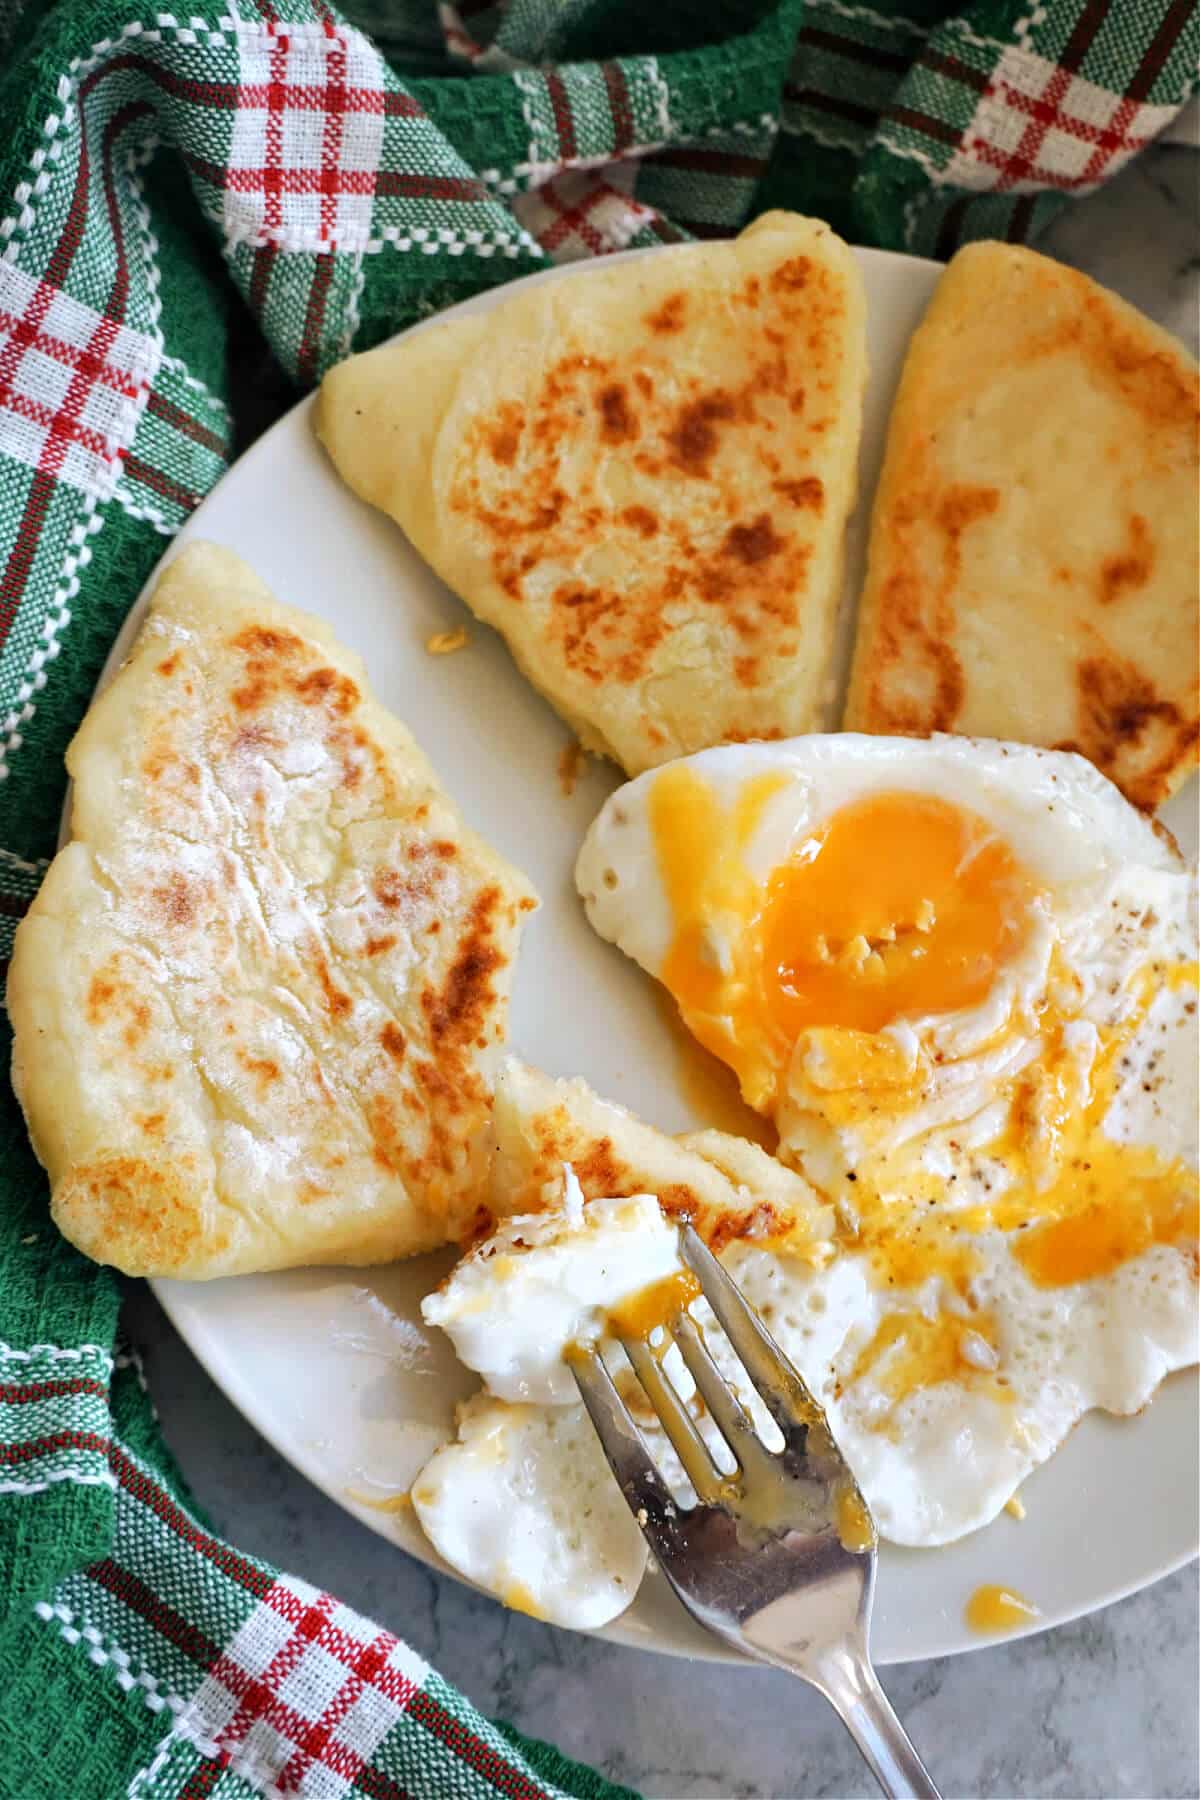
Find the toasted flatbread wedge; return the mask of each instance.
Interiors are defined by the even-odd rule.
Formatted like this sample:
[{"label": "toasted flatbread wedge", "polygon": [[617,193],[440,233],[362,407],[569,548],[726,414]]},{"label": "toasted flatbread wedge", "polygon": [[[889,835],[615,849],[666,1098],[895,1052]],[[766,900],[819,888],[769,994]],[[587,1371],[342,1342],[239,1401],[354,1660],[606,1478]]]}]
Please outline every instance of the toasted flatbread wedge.
[{"label": "toasted flatbread wedge", "polygon": [[802,733],[819,725],[834,618],[840,594],[844,528],[854,497],[866,365],[862,282],[849,248],[820,222],[772,212],[733,241],[698,244],[528,287],[483,317],[458,318],[354,358],[327,374],[317,403],[316,430],[351,489],[398,520],[419,552],[480,617],[503,632],[520,667],[593,751],[614,757],[630,774],[716,742]]},{"label": "toasted flatbread wedge", "polygon": [[1198,735],[1197,590],[1200,573],[1196,365],[1168,334],[1087,277],[1023,248],[984,242],[959,251],[942,279],[905,362],[872,521],[868,564],[845,727],[879,733],[961,732],[1083,752],[1142,808],[1169,797],[1195,765]]},{"label": "toasted flatbread wedge", "polygon": [[535,903],[527,883],[465,827],[409,732],[370,696],[361,662],[318,620],[276,603],[252,571],[228,550],[190,546],[163,575],[129,661],[91,708],[67,755],[74,780],[73,839],[58,856],[16,938],[7,996],[15,1035],[14,1078],[36,1149],[51,1177],[53,1214],[62,1232],[90,1256],[136,1274],[206,1277],[308,1263],[370,1263],[417,1252],[467,1232],[484,1193],[490,1157],[491,1065],[502,1037],[519,921]]},{"label": "toasted flatbread wedge", "polygon": [[509,1057],[497,1078],[495,1104],[496,1155],[492,1171],[492,1212],[501,1217],[537,1211],[560,1198],[564,1163],[573,1167],[585,1199],[651,1192],[668,1215],[690,1218],[706,1241],[718,1249],[736,1240],[785,1242],[789,1252],[823,1261],[833,1224],[831,1211],[802,1176],[787,1169],[756,1144],[714,1129],[672,1138],[640,1120],[618,1104],[601,1099],[580,1079],[558,1080]]}]

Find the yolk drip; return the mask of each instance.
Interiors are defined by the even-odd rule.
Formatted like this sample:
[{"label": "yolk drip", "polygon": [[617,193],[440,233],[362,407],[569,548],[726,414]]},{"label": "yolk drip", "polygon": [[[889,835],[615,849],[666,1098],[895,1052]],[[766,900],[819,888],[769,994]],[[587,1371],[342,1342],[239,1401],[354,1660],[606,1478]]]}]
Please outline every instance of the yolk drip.
[{"label": "yolk drip", "polygon": [[871,1516],[861,1495],[855,1487],[848,1482],[839,1491],[835,1507],[835,1525],[839,1539],[845,1549],[855,1553],[861,1553],[871,1549],[875,1541],[875,1530]]},{"label": "yolk drip", "polygon": [[950,1381],[965,1382],[969,1377],[995,1388],[997,1384],[988,1367],[996,1355],[995,1326],[987,1316],[976,1312],[967,1319],[942,1312],[930,1319],[921,1313],[906,1311],[885,1314],[870,1342],[859,1353],[849,1377],[851,1384],[870,1373],[873,1391],[885,1395],[895,1405],[919,1389]]},{"label": "yolk drip", "polygon": [[497,1591],[502,1603],[537,1620],[545,1620],[547,1616],[525,1583],[513,1578],[505,1582]]},{"label": "yolk drip", "polygon": [[734,1068],[749,1104],[758,1105],[762,1099],[761,1081],[754,1077],[761,1031],[746,1016],[745,964],[748,938],[761,902],[760,888],[743,860],[770,799],[787,783],[783,775],[764,775],[745,783],[732,807],[726,810],[710,786],[686,766],[675,766],[658,775],[650,792],[649,811],[659,870],[672,911],[675,933],[660,978],[676,1000],[685,1021],[702,1044]]},{"label": "yolk drip", "polygon": [[1041,1616],[1039,1608],[1017,1592],[1002,1586],[988,1584],[977,1588],[971,1596],[965,1609],[966,1621],[974,1631],[984,1633],[1012,1630]]},{"label": "yolk drip", "polygon": [[[1009,1251],[1036,1285],[1052,1289],[1107,1275],[1156,1245],[1182,1245],[1200,1236],[1200,1178],[1180,1159],[1167,1159],[1151,1145],[1117,1141],[1103,1127],[1119,1086],[1122,1060],[1153,996],[1154,986],[1146,980],[1142,996],[1123,1026],[1109,1033],[1088,1076],[1082,1078],[1064,1049],[1064,1021],[1042,1016],[1044,1050],[1037,1065],[995,1095],[1008,1100],[1008,1123],[982,1153],[1006,1170],[1010,1185],[986,1203],[955,1206],[953,1184],[903,1162],[890,1173],[884,1190],[860,1176],[852,1191],[850,1219],[839,1227],[843,1247],[866,1256],[880,1284],[913,1291],[934,1276],[963,1296],[982,1265],[974,1238],[991,1229],[1008,1233]],[[898,1120],[918,1095],[879,1080],[871,1085],[872,1098]],[[948,1372],[926,1379],[949,1379],[946,1351],[924,1344],[920,1361]]]},{"label": "yolk drip", "polygon": [[783,775],[764,775],[746,783],[729,809],[694,770],[682,765],[662,772],[650,791],[650,821],[660,870],[676,930],[661,976],[700,1042],[734,1066],[751,1105],[770,1106],[799,1032],[826,1025],[872,1034],[897,1018],[969,1008],[985,998],[999,968],[1021,947],[1034,887],[1008,847],[980,817],[932,795],[900,791],[879,793],[844,806],[794,849],[763,885],[746,867],[745,854],[771,797],[787,782]]},{"label": "yolk drip", "polygon": [[667,1325],[700,1294],[700,1284],[690,1270],[683,1269],[645,1287],[612,1309],[608,1321],[617,1334],[633,1338],[645,1338],[658,1327]]}]

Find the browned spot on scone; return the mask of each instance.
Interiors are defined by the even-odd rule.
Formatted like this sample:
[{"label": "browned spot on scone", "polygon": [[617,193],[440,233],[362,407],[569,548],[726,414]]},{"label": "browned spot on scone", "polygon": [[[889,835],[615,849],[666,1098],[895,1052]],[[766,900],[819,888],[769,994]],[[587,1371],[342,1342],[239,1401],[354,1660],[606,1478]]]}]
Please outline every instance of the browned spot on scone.
[{"label": "browned spot on scone", "polygon": [[490,426],[487,442],[493,460],[503,466],[512,466],[517,456],[523,419],[521,409],[514,403],[506,403],[499,408],[495,419]]},{"label": "browned spot on scone", "polygon": [[157,673],[169,678],[179,666],[180,656],[178,651],[173,651],[157,665]]},{"label": "browned spot on scone", "polygon": [[596,1140],[584,1150],[576,1174],[586,1198],[608,1195],[623,1198],[625,1173],[615,1154],[610,1137],[603,1137]]},{"label": "browned spot on scone", "polygon": [[397,1115],[394,1101],[387,1092],[376,1092],[368,1096],[364,1106],[364,1113],[372,1143],[372,1159],[376,1166],[390,1174],[403,1175],[405,1156],[403,1126]]},{"label": "browned spot on scone", "polygon": [[645,540],[656,535],[659,529],[659,521],[654,512],[644,505],[635,504],[625,507],[620,516],[622,523],[626,524]]},{"label": "browned spot on scone", "polygon": [[359,689],[350,678],[329,667],[318,667],[299,678],[293,683],[295,693],[306,705],[327,707],[332,713],[343,717],[357,705],[360,699]]},{"label": "browned spot on scone", "polygon": [[784,541],[775,530],[770,516],[763,512],[749,525],[737,524],[731,527],[726,535],[723,546],[724,553],[747,565],[758,565],[777,555],[784,547]]},{"label": "browned spot on scone", "polygon": [[496,996],[494,977],[506,961],[496,942],[498,913],[503,902],[499,887],[489,885],[478,894],[461,934],[455,958],[439,991],[426,987],[421,1002],[434,1044],[443,1055],[457,1053],[477,1035],[490,1015]]},{"label": "browned spot on scone", "polygon": [[345,1017],[353,1009],[353,1002],[350,996],[333,981],[327,959],[314,939],[311,948],[311,961],[328,1013],[335,1020]]},{"label": "browned spot on scone", "polygon": [[442,871],[432,860],[432,851],[428,844],[417,844],[410,848],[410,859],[418,865],[419,873],[407,875],[386,867],[377,868],[372,878],[372,891],[379,904],[389,913],[403,912],[410,926],[415,916],[427,913],[434,899],[435,890]]},{"label": "browned spot on scone", "polygon": [[256,721],[240,724],[234,736],[231,747],[234,753],[279,749],[282,741],[275,732],[262,722]]},{"label": "browned spot on scone", "polygon": [[383,954],[394,947],[398,940],[394,933],[373,936],[368,936],[365,945],[365,952],[368,957],[375,957]]},{"label": "browned spot on scone", "polygon": [[115,1155],[72,1167],[55,1189],[51,1210],[61,1229],[77,1246],[100,1261],[116,1264],[129,1273],[162,1272],[188,1264],[202,1242],[216,1254],[228,1243],[228,1232],[218,1229],[206,1234],[197,1203],[191,1158],[178,1154],[171,1163],[162,1165],[134,1155]]},{"label": "browned spot on scone", "polygon": [[609,383],[600,390],[595,403],[601,419],[601,437],[607,444],[618,444],[632,440],[640,434],[637,418],[630,405],[626,390],[621,383]]},{"label": "browned spot on scone", "polygon": [[245,656],[246,680],[230,694],[234,704],[241,710],[250,711],[260,708],[279,688],[283,669],[306,650],[303,640],[294,633],[285,630],[261,626],[248,626],[234,636],[230,645]]},{"label": "browned spot on scone", "polygon": [[305,648],[303,640],[294,633],[280,628],[252,625],[244,628],[231,640],[233,647],[251,656],[268,657],[275,660],[289,660]]},{"label": "browned spot on scone", "polygon": [[[1135,804],[1150,810],[1169,792],[1168,774],[1196,742],[1200,727],[1195,719],[1185,719],[1176,703],[1163,699],[1132,661],[1111,655],[1082,658],[1077,665],[1077,739],[1057,747],[1081,752],[1114,780]],[[1136,752],[1136,774],[1126,768],[1126,760]]]},{"label": "browned spot on scone", "polygon": [[1141,514],[1133,513],[1127,522],[1127,548],[1120,554],[1106,558],[1101,565],[1098,596],[1102,605],[1109,605],[1142,587],[1150,580],[1154,567],[1153,547],[1147,522]]},{"label": "browned spot on scone", "polygon": [[948,640],[928,630],[922,611],[920,585],[912,575],[898,574],[890,578],[884,589],[870,696],[872,730],[916,735],[951,729],[965,697],[962,667]]},{"label": "browned spot on scone", "polygon": [[951,555],[959,555],[959,540],[969,526],[997,511],[1000,501],[999,491],[995,487],[977,484],[957,483],[947,487],[942,495],[938,509],[938,520],[952,547]]},{"label": "browned spot on scone", "polygon": [[196,917],[196,906],[188,879],[181,873],[173,873],[166,883],[152,890],[151,899],[168,924],[187,927]]},{"label": "browned spot on scone", "polygon": [[824,505],[824,484],[818,477],[807,477],[797,480],[786,479],[778,480],[772,484],[775,491],[799,509],[819,513]]},{"label": "browned spot on scone", "polygon": [[719,441],[719,427],[737,418],[738,407],[734,397],[724,390],[718,389],[686,404],[679,412],[673,428],[668,434],[667,443],[675,463],[688,474],[701,477],[707,476]]},{"label": "browned spot on scone", "polygon": [[388,1020],[379,1033],[379,1041],[384,1050],[397,1062],[403,1061],[406,1050],[406,1039],[402,1030],[394,1021]]},{"label": "browned spot on scone", "polygon": [[1125,401],[1141,415],[1142,422],[1153,433],[1195,430],[1198,397],[1195,382],[1169,352],[1138,341],[1125,320],[1114,311],[1107,295],[1095,291],[1083,278],[1062,268],[1037,270],[1037,283],[1048,289],[1064,285],[1074,288],[1078,309],[1059,318],[1031,339],[1028,350],[1030,357],[1082,357],[1101,381],[1117,388]]},{"label": "browned spot on scone", "polygon": [[[966,697],[962,666],[952,645],[956,620],[955,597],[962,567],[962,538],[972,526],[996,513],[1000,502],[999,490],[986,484],[955,483],[930,491],[915,490],[895,506],[892,527],[896,558],[901,565],[883,584],[869,693],[871,730],[919,734],[952,729]],[[936,524],[937,571],[929,571],[916,550],[919,535],[932,519]]]},{"label": "browned spot on scone", "polygon": [[238,1060],[242,1066],[255,1080],[260,1090],[264,1090],[281,1077],[279,1066],[272,1058],[255,1056],[240,1049],[237,1053]]},{"label": "browned spot on scone", "polygon": [[111,1009],[111,1005],[118,992],[116,983],[106,976],[95,974],[90,981],[86,1001],[86,1011],[89,1022],[95,1024],[100,1023],[107,1015]]},{"label": "browned spot on scone", "polygon": [[812,261],[807,256],[798,256],[784,262],[771,273],[770,283],[773,288],[794,292],[800,291],[808,285],[813,269]]},{"label": "browned spot on scone", "polygon": [[657,307],[645,315],[645,321],[652,331],[660,335],[671,335],[681,331],[686,321],[687,299],[683,291],[667,295]]},{"label": "browned spot on scone", "polygon": [[322,708],[334,717],[345,717],[362,699],[355,683],[335,669],[323,664],[305,669],[295,665],[309,654],[309,647],[297,634],[281,629],[251,625],[231,639],[232,647],[244,655],[246,679],[230,693],[234,704],[243,712],[259,711],[281,692],[292,692],[306,705]]}]

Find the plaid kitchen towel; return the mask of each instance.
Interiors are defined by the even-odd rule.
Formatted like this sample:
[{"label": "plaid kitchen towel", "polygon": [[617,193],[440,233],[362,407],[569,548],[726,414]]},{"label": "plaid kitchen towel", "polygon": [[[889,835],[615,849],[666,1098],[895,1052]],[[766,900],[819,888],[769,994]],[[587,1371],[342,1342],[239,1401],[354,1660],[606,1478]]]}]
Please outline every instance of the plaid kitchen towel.
[{"label": "plaid kitchen towel", "polygon": [[[931,0],[666,0],[360,0],[341,13],[322,0],[196,0],[175,13],[135,0],[0,0],[0,962],[53,849],[63,788],[62,758],[118,624],[164,546],[230,461],[246,402],[247,342],[256,335],[295,384],[310,383],[336,359],[482,287],[558,260],[731,231],[771,204],[822,214],[853,239],[944,257],[970,236],[1028,237],[1065,201],[1105,180],[1169,123],[1197,83],[1200,9],[1186,0],[983,0],[959,10]],[[395,1796],[606,1794],[601,1780],[480,1717],[404,1644],[322,1593],[226,1546],[206,1527],[164,1447],[134,1365],[115,1350],[119,1287],[57,1237],[14,1101],[0,1100],[0,1793],[14,1800]]]}]

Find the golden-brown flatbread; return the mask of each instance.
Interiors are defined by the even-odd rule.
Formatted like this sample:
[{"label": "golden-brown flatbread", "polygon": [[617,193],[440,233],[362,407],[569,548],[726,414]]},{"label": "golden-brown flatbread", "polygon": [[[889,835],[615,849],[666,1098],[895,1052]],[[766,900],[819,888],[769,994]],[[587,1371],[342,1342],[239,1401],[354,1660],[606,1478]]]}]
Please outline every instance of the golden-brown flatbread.
[{"label": "golden-brown flatbread", "polygon": [[822,222],[771,212],[731,242],[706,242],[528,287],[483,316],[455,319],[351,359],[325,376],[315,426],[340,474],[356,493],[397,519],[419,552],[481,618],[501,630],[522,670],[574,728],[586,748],[615,758],[630,774],[716,742],[797,734],[818,727],[841,582],[844,528],[854,497],[866,365],[862,282],[850,250]]},{"label": "golden-brown flatbread", "polygon": [[503,1027],[520,920],[535,903],[527,882],[466,828],[407,729],[372,699],[361,662],[318,620],[277,603],[250,569],[229,551],[202,544],[185,549],[161,578],[131,657],[88,713],[66,759],[75,781],[71,843],[60,852],[16,937],[7,996],[15,1035],[14,1078],[36,1149],[52,1180],[54,1217],[64,1234],[91,1256],[135,1274],[205,1277],[309,1263],[372,1263],[420,1251],[468,1232],[485,1188],[490,1157],[491,1069]]},{"label": "golden-brown flatbread", "polygon": [[1141,807],[1156,806],[1173,792],[1195,765],[1198,739],[1197,592],[1200,570],[1197,366],[1169,335],[1091,279],[1026,249],[983,242],[958,252],[942,278],[903,367],[875,509],[845,727],[883,734],[948,730],[1081,751]]},{"label": "golden-brown flatbread", "polygon": [[718,1249],[736,1240],[769,1241],[798,1255],[822,1260],[832,1228],[832,1214],[808,1182],[749,1141],[712,1129],[672,1139],[615,1103],[601,1099],[580,1079],[558,1080],[509,1057],[498,1076],[495,1101],[496,1154],[492,1172],[492,1211],[500,1217],[535,1212],[561,1197],[563,1164],[573,1167],[585,1199],[652,1193],[669,1216],[690,1218],[706,1241]]}]

